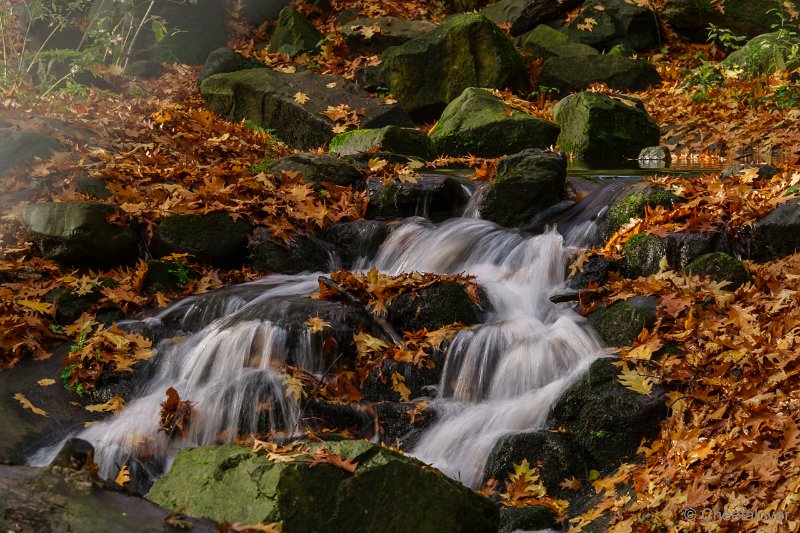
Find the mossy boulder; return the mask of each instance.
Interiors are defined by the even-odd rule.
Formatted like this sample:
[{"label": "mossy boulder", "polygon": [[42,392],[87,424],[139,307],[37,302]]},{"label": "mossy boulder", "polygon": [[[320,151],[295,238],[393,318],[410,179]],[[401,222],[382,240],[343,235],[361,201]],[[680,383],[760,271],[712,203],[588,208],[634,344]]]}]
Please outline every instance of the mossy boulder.
[{"label": "mossy boulder", "polygon": [[319,184],[323,182],[328,182],[338,186],[352,186],[357,187],[363,184],[363,179],[360,171],[348,161],[340,157],[322,154],[297,153],[277,160],[267,168],[267,171],[280,180],[283,171],[296,172],[302,175],[304,181],[308,183]]},{"label": "mossy boulder", "polygon": [[728,281],[731,282],[726,288],[730,290],[734,290],[750,280],[749,273],[741,261],[723,252],[707,254],[699,257],[686,266],[685,271],[696,275],[707,276],[718,282]]},{"label": "mossy boulder", "polygon": [[542,65],[537,82],[540,86],[555,90],[561,95],[584,90],[594,83],[605,83],[609,88],[621,91],[641,91],[660,84],[661,78],[653,64],[643,59],[632,59],[618,55],[606,54],[602,55],[583,55],[563,57],[559,56],[550,57]]},{"label": "mossy boulder", "polygon": [[624,0],[589,0],[583,4],[580,12],[563,31],[574,41],[591,46],[599,50],[607,51],[617,45],[622,45],[636,51],[646,51],[656,46],[660,40],[660,31],[656,14],[642,5]]},{"label": "mossy boulder", "polygon": [[330,263],[330,252],[326,244],[314,237],[303,234],[293,236],[288,243],[274,237],[270,229],[261,227],[255,229],[248,245],[248,257],[249,263],[255,271],[263,273],[281,273],[288,274],[302,272],[328,271]]},{"label": "mossy boulder", "polygon": [[511,36],[519,36],[542,24],[548,23],[564,17],[567,13],[581,4],[583,0],[565,0],[561,1],[543,0],[500,0],[482,11],[485,16],[497,24],[509,24]]},{"label": "mossy boulder", "polygon": [[347,23],[342,27],[341,32],[351,56],[380,54],[390,47],[401,45],[435,29],[437,26],[431,22],[423,20],[410,20],[394,17],[381,17],[377,18],[359,18]]},{"label": "mossy boulder", "polygon": [[368,130],[355,130],[338,135],[331,140],[329,150],[334,153],[341,155],[348,155],[368,153],[376,151],[385,152],[420,158],[427,161],[434,159],[433,145],[430,138],[418,130],[411,128],[402,128],[395,126],[387,126],[383,128]]},{"label": "mossy boulder", "polygon": [[174,253],[188,253],[200,261],[223,267],[239,267],[244,261],[248,237],[252,228],[247,221],[241,218],[234,220],[229,213],[222,212],[214,212],[200,215],[177,214],[167,218],[159,224],[151,246],[154,256],[160,257]]},{"label": "mossy boulder", "polygon": [[[677,33],[703,43],[707,41],[709,24],[729,30],[735,34],[752,37],[772,31],[774,25],[781,25],[781,18],[775,10],[783,8],[774,0],[724,0],[724,10],[720,10],[715,3],[709,0],[666,0],[661,9],[660,15]],[[796,10],[800,5],[796,0],[789,0],[788,5]]]},{"label": "mossy boulder", "polygon": [[49,202],[27,205],[23,212],[23,221],[37,247],[45,258],[68,265],[97,267],[133,263],[138,256],[139,237],[130,227],[109,222],[112,218],[125,216],[123,212],[114,206],[107,204],[87,202],[64,202],[56,203]]},{"label": "mossy boulder", "polygon": [[643,233],[638,233],[629,238],[623,246],[623,258],[622,271],[625,276],[631,278],[636,278],[642,276],[648,276],[659,271],[662,259],[666,258],[666,243],[654,235]]},{"label": "mossy boulder", "polygon": [[636,157],[642,148],[659,144],[659,128],[644,108],[641,101],[627,96],[612,97],[604,94],[587,92],[583,92],[566,97],[558,102],[553,110],[556,123],[561,127],[558,142],[562,150],[578,159],[588,161],[600,161],[619,160],[626,157]]},{"label": "mossy boulder", "polygon": [[643,218],[647,207],[652,208],[658,206],[669,208],[679,201],[678,197],[671,192],[654,185],[646,183],[638,183],[626,189],[624,193],[613,200],[608,209],[599,217],[598,224],[601,237],[605,241],[613,235],[618,229],[632,218]]},{"label": "mossy boulder", "polygon": [[399,46],[388,49],[382,55],[382,74],[385,83],[400,103],[416,120],[423,121],[436,118],[449,103],[469,87],[507,88],[523,90],[529,88],[529,78],[523,59],[507,36],[492,22],[480,14],[453,15],[439,28]]},{"label": "mossy boulder", "polygon": [[497,175],[482,193],[478,208],[481,218],[508,227],[516,227],[527,222],[537,214],[560,201],[565,196],[566,166],[566,159],[563,153],[556,153],[535,149],[529,149],[503,159],[499,162]]},{"label": "mossy boulder", "polygon": [[403,294],[392,300],[388,307],[388,321],[400,331],[416,331],[424,328],[431,331],[456,322],[467,325],[472,325],[480,322],[483,314],[488,310],[489,304],[487,295],[480,290],[481,302],[477,303],[471,300],[463,285],[453,282],[437,284],[411,293]]},{"label": "mossy boulder", "polygon": [[655,302],[653,298],[635,297],[626,301],[618,302],[608,307],[600,308],[588,315],[589,324],[597,331],[601,338],[607,345],[617,347],[630,345],[643,329],[653,324],[655,320]]},{"label": "mossy boulder", "polygon": [[549,429],[563,428],[588,454],[590,467],[602,471],[608,471],[616,467],[627,458],[634,455],[642,440],[655,437],[660,429],[660,424],[667,414],[666,399],[662,388],[656,385],[649,396],[630,391],[619,382],[620,367],[616,366],[614,358],[602,358],[593,362],[585,376],[568,389],[555,405],[547,422]]},{"label": "mossy boulder", "polygon": [[514,154],[528,148],[546,148],[554,144],[558,135],[558,127],[550,122],[534,117],[513,108],[486,90],[478,88],[468,88],[446,107],[430,137],[437,153],[450,156],[471,155],[482,157],[496,157],[507,154]]},{"label": "mossy boulder", "polygon": [[721,66],[730,69],[741,69],[744,75],[750,77],[769,75],[777,71],[785,72],[792,71],[800,66],[800,36],[796,33],[778,31],[757,36],[749,41],[741,48],[731,53],[721,62]]},{"label": "mossy boulder", "polygon": [[312,52],[316,50],[318,44],[325,37],[306,18],[291,6],[286,6],[279,13],[275,30],[269,44],[269,51],[282,53],[291,56],[295,56],[305,52]]},{"label": "mossy boulder", "polygon": [[470,199],[460,180],[441,174],[419,174],[411,181],[402,182],[395,180],[385,184],[382,178],[374,178],[367,181],[367,190],[370,197],[365,217],[370,218],[385,219],[415,216],[422,216],[436,222],[460,215]]},{"label": "mossy boulder", "polygon": [[[333,136],[334,121],[322,114],[330,107],[335,107],[345,104],[354,110],[363,110],[363,115],[359,116],[361,127],[371,129],[389,125],[413,126],[413,122],[405,111],[397,104],[387,104],[381,99],[374,98],[351,82],[337,76],[316,74],[307,71],[290,74],[264,68],[254,68],[240,71],[213,75],[205,79],[200,86],[200,91],[206,102],[206,107],[220,116],[237,121],[247,119],[264,128],[274,130],[274,134],[289,145],[300,148],[316,148],[327,144]],[[308,101],[303,105],[294,100],[299,91],[308,96]],[[327,86],[333,83],[337,84],[332,88]]]},{"label": "mossy boulder", "polygon": [[575,41],[566,34],[559,31],[549,26],[543,24],[538,26],[523,37],[520,48],[533,56],[544,60],[554,57],[571,57],[585,55],[598,55],[599,53],[595,48]]},{"label": "mossy boulder", "polygon": [[308,462],[274,462],[242,446],[225,445],[186,449],[179,453],[170,471],[151,488],[147,498],[164,507],[197,517],[207,517],[219,522],[253,524],[282,522],[282,531],[289,533],[342,532],[460,532],[469,533],[496,532],[498,525],[498,509],[492,502],[417,461],[365,441],[328,441],[323,443],[307,442],[308,446],[315,449],[322,447],[357,463],[355,471],[350,473],[329,463],[321,463],[312,468]]},{"label": "mossy boulder", "polygon": [[209,54],[197,79],[198,86],[204,80],[212,75],[224,73],[234,72],[251,68],[256,68],[263,65],[252,59],[246,58],[237,52],[227,47],[221,47],[213,51]]}]

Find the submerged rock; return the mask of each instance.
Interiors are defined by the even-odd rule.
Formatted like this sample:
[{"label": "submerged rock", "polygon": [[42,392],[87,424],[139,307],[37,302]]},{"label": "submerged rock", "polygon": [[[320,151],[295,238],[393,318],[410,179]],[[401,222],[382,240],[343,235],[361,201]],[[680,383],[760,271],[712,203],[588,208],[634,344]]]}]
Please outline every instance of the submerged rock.
[{"label": "submerged rock", "polygon": [[544,149],[554,144],[558,135],[558,127],[554,124],[514,109],[499,98],[484,89],[476,88],[468,88],[446,107],[435,128],[430,134],[436,153],[452,156],[457,156],[469,154],[480,157],[495,157],[507,154],[514,154],[528,148],[537,148]]},{"label": "submerged rock", "polygon": [[235,220],[226,212],[213,212],[201,215],[174,215],[160,222],[151,246],[155,257],[160,257],[174,253],[188,253],[198,260],[223,267],[241,265],[244,261],[248,236],[251,230],[250,224],[244,219]]},{"label": "submerged rock", "polygon": [[617,160],[627,157],[636,157],[642,148],[658,144],[659,138],[659,127],[648,114],[640,100],[626,96],[613,97],[599,93],[583,92],[566,97],[557,103],[553,111],[555,119],[561,129],[558,139],[559,144],[563,150],[577,158],[589,161]]},{"label": "submerged rock", "polygon": [[89,266],[98,267],[133,263],[138,256],[139,236],[129,227],[112,223],[109,219],[124,217],[124,213],[120,209],[108,204],[85,202],[48,202],[29,205],[25,207],[22,217],[26,227],[31,234],[34,242],[45,258],[67,265]]},{"label": "submerged rock", "polygon": [[468,87],[474,87],[526,89],[529,85],[528,76],[523,59],[506,35],[491,21],[479,14],[453,15],[440,27],[422,36],[387,50],[382,56],[383,79],[392,93],[406,110],[417,120],[423,121],[437,117],[445,107]]},{"label": "submerged rock", "polygon": [[[254,68],[246,70],[210,76],[201,83],[200,90],[206,101],[207,108],[223,117],[238,121],[249,119],[263,128],[274,130],[277,136],[291,146],[307,149],[326,145],[333,136],[334,122],[322,113],[330,107],[337,107],[345,104],[354,112],[363,109],[363,114],[358,117],[361,128],[378,128],[389,125],[412,126],[412,122],[407,113],[397,104],[388,105],[381,99],[374,98],[351,82],[337,76],[315,74],[307,71],[290,74],[263,68]],[[294,98],[299,91],[309,96],[305,104],[297,103]],[[327,86],[332,83],[337,83],[333,89]]]},{"label": "submerged rock", "polygon": [[253,454],[249,448],[233,445],[209,446],[181,451],[169,472],[154,484],[147,498],[166,507],[194,516],[203,516],[222,522],[250,524],[281,522],[285,533],[335,533],[392,531],[397,533],[496,532],[498,525],[498,509],[490,501],[417,461],[364,441],[328,441],[323,443],[307,442],[314,449],[323,447],[358,464],[352,474],[329,463],[322,463],[312,467],[306,462],[272,462],[263,455]]},{"label": "submerged rock", "polygon": [[546,208],[556,204],[563,198],[566,176],[566,159],[563,153],[546,152],[538,149],[529,149],[503,159],[498,163],[498,175],[485,189],[478,208],[481,218],[508,227],[515,227],[527,222]]}]

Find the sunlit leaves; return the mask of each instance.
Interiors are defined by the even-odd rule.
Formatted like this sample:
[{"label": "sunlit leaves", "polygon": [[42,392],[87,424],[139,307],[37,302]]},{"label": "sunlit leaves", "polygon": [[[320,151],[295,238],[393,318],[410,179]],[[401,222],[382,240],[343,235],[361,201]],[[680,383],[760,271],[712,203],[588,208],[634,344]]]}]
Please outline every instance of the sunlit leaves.
[{"label": "sunlit leaves", "polygon": [[617,380],[626,388],[634,392],[645,395],[649,395],[652,393],[653,385],[652,379],[646,375],[642,375],[637,369],[629,369],[626,363],[624,364]]},{"label": "sunlit leaves", "polygon": [[30,410],[34,413],[41,416],[48,417],[47,413],[42,409],[35,406],[31,402],[23,393],[17,393],[12,397],[16,400],[21,404],[23,408]]}]

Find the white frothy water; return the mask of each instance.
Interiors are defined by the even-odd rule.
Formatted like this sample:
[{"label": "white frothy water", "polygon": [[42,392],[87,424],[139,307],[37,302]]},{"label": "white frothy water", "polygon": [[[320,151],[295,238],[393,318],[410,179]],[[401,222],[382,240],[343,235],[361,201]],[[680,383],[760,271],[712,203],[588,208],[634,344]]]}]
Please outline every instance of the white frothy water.
[{"label": "white frothy water", "polygon": [[460,331],[448,351],[440,385],[439,420],[420,440],[412,454],[473,488],[480,483],[484,464],[496,441],[504,435],[539,428],[544,425],[550,408],[566,388],[580,376],[592,360],[603,352],[600,342],[578,314],[548,301],[550,294],[564,283],[564,253],[562,236],[555,231],[530,237],[481,220],[457,219],[437,227],[411,222],[392,234],[375,261],[377,268],[390,273],[417,270],[442,273],[470,273],[486,289],[495,311],[489,323]]},{"label": "white frothy water", "polygon": [[[479,485],[485,461],[495,443],[503,435],[542,427],[552,404],[601,351],[601,344],[578,315],[549,301],[549,295],[564,284],[564,239],[555,231],[532,237],[479,219],[454,219],[438,226],[412,219],[394,232],[373,261],[361,261],[360,268],[374,267],[391,274],[410,271],[472,274],[486,290],[494,310],[487,324],[461,330],[448,350],[436,406],[440,413],[439,421],[424,435],[412,453],[470,486]],[[155,474],[167,467],[180,448],[236,439],[237,435],[277,428],[287,432],[302,431],[300,406],[284,394],[281,376],[272,366],[284,361],[318,375],[324,371],[322,351],[309,336],[288,327],[291,299],[317,292],[317,274],[290,276],[270,276],[260,281],[229,288],[210,295],[182,300],[148,321],[175,324],[194,333],[161,344],[155,354],[150,378],[136,397],[122,412],[75,435],[94,444],[102,477],[113,477],[130,456],[151,456]],[[195,403],[188,434],[174,439],[159,430],[158,417],[167,387],[175,387],[182,397]],[[57,446],[41,451],[31,462],[45,465],[57,451]]]}]

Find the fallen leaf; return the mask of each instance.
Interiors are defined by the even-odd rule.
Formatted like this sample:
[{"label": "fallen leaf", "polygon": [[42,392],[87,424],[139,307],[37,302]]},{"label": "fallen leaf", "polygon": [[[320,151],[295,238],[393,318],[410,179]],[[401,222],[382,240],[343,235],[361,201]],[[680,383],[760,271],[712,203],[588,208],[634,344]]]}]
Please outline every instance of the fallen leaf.
[{"label": "fallen leaf", "polygon": [[15,399],[21,404],[23,408],[28,409],[35,413],[35,414],[47,417],[47,413],[43,410],[35,406],[28,400],[26,396],[21,393],[17,393],[12,397]]}]

